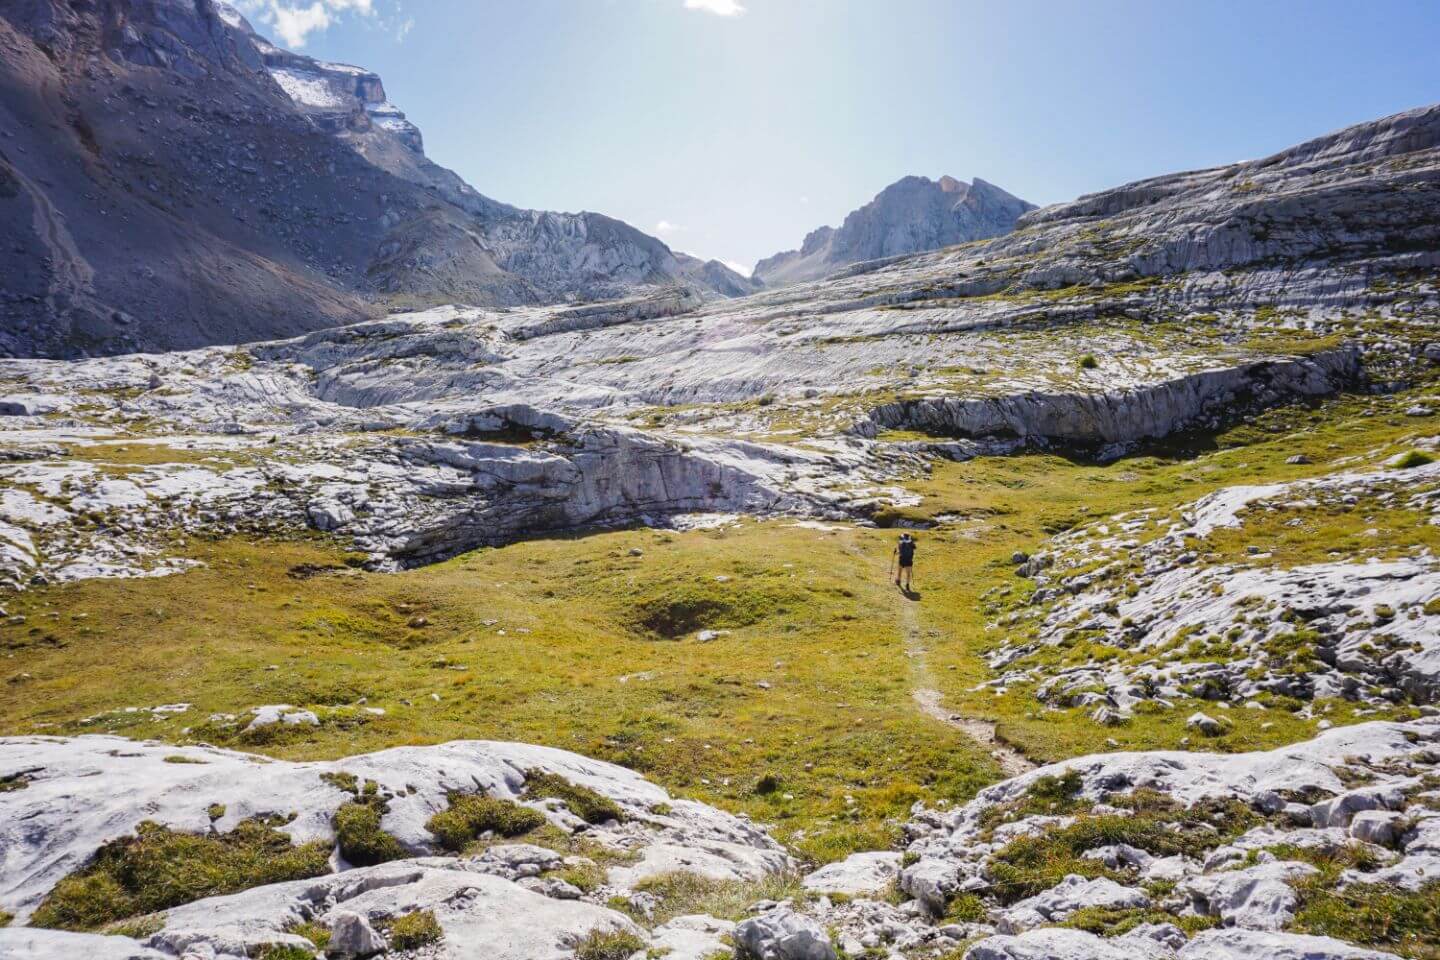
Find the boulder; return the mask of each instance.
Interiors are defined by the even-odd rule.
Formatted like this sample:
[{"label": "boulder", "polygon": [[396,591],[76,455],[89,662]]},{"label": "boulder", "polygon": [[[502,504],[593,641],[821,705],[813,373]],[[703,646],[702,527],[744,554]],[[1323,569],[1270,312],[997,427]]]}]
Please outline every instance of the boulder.
[{"label": "boulder", "polygon": [[959,890],[960,878],[956,864],[951,860],[939,857],[922,857],[919,861],[902,870],[900,876],[900,886],[903,891],[916,899],[936,916],[942,915],[948,902]]},{"label": "boulder", "polygon": [[732,952],[725,938],[732,937],[736,925],[733,921],[721,920],[705,915],[685,915],[673,919],[651,930],[650,939],[652,949],[662,954],[666,960],[711,960],[720,954],[728,954]]},{"label": "boulder", "polygon": [[736,926],[733,934],[740,956],[757,960],[836,960],[837,954],[824,927],[813,919],[785,907],[781,907],[743,921]]},{"label": "boulder", "polygon": [[325,951],[327,957],[343,960],[361,960],[387,950],[387,942],[371,925],[366,917],[348,910],[335,910],[329,917],[331,937]]},{"label": "boulder", "polygon": [[1318,873],[1315,867],[1299,862],[1270,862],[1243,869],[1189,877],[1177,886],[1176,894],[1188,898],[1197,913],[1219,917],[1228,925],[1257,930],[1279,930],[1289,922],[1298,903],[1298,896],[1289,882]]},{"label": "boulder", "polygon": [[1354,814],[1349,825],[1349,835],[1357,840],[1384,847],[1390,846],[1398,840],[1399,832],[1405,821],[1405,816],[1400,812],[1385,810],[1366,810]]},{"label": "boulder", "polygon": [[899,874],[901,856],[898,852],[858,852],[841,861],[825,865],[803,878],[802,885],[808,890],[820,893],[836,893],[854,897],[883,893],[896,882]]},{"label": "boulder", "polygon": [[1208,736],[1215,736],[1224,732],[1224,725],[1219,721],[1201,712],[1196,712],[1187,719],[1186,726]]},{"label": "boulder", "polygon": [[1059,884],[1035,896],[1022,900],[1003,911],[999,917],[997,926],[1002,933],[1015,933],[1044,924],[1062,921],[1076,911],[1087,908],[1121,909],[1149,907],[1150,898],[1142,891],[1126,887],[1106,878],[1089,879],[1073,874],[1065,877]]}]

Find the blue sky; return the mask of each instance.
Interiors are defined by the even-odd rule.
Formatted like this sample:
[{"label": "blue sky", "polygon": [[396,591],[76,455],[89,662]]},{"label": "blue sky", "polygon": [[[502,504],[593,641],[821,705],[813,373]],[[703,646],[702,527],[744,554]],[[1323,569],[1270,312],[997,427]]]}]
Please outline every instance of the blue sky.
[{"label": "blue sky", "polygon": [[832,223],[902,175],[982,177],[1040,205],[1147,176],[1255,157],[1347,124],[1440,100],[1440,2],[1254,0],[1056,2],[927,0],[243,0],[264,33],[315,56],[360,64],[381,73],[390,97],[423,129],[429,155],[496,199],[531,208],[600,211],[662,236],[672,247],[749,266],[758,258],[797,245],[810,228]]}]

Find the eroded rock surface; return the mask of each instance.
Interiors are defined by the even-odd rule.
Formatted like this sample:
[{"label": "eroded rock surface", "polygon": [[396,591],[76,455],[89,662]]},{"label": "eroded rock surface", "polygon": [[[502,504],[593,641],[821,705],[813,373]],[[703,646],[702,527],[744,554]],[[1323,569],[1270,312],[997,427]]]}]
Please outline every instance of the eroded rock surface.
[{"label": "eroded rock surface", "polygon": [[[1440,463],[1410,468],[1339,472],[1312,480],[1221,489],[1170,515],[1153,513],[1115,516],[1056,538],[1017,571],[1036,585],[1027,602],[1000,618],[999,624],[1015,636],[989,656],[1003,683],[1036,683],[1036,696],[1047,704],[1115,710],[1122,719],[1148,700],[1164,705],[1185,694],[1198,695],[1224,706],[1264,710],[1260,697],[1342,697],[1377,704],[1406,700],[1434,701],[1440,686],[1440,560],[1421,547],[1398,556],[1379,547],[1298,565],[1278,565],[1259,531],[1243,552],[1210,553],[1216,534],[1295,523],[1319,510],[1363,514],[1376,533],[1387,524],[1440,521]],[[1032,657],[1084,635],[1128,654],[1108,663],[1032,666]],[[1232,721],[1207,715],[1193,725],[1202,736],[1222,733]]]},{"label": "eroded rock surface", "polygon": [[[722,878],[756,880],[792,867],[786,852],[753,823],[692,801],[679,800],[628,770],[552,748],[484,741],[458,741],[430,747],[403,747],[326,763],[294,763],[209,747],[174,747],[101,736],[73,738],[32,737],[0,739],[0,779],[25,774],[26,788],[0,794],[0,835],[4,856],[0,878],[0,907],[24,920],[61,878],[81,868],[104,843],[130,835],[145,820],[187,833],[227,832],[252,817],[295,815],[279,829],[297,842],[334,839],[333,813],[355,795],[338,775],[374,782],[387,805],[380,826],[417,858],[442,851],[425,824],[433,814],[447,809],[449,792],[476,793],[529,804],[566,832],[583,830],[586,838],[626,853],[637,878],[652,859],[669,864],[682,852],[698,863],[695,871]],[[526,770],[547,770],[614,800],[627,815],[624,823],[586,825],[562,806],[523,797]],[[508,862],[494,854],[461,868],[511,881],[539,873],[518,866],[533,861],[512,850]],[[616,872],[614,883],[624,885],[626,874]],[[104,791],[86,789],[103,780]]]}]

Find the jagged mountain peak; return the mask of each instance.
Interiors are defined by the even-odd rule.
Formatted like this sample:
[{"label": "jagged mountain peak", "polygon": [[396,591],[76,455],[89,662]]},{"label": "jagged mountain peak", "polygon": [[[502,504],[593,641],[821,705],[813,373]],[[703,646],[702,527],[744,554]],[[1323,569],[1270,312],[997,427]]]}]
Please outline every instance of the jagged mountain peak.
[{"label": "jagged mountain peak", "polygon": [[851,264],[926,251],[972,240],[990,238],[1010,231],[1018,218],[1034,206],[979,178],[969,183],[945,174],[935,181],[924,176],[909,175],[890,184],[865,205],[847,215],[840,228],[822,227],[808,234],[798,250],[781,253],[758,262],[754,275],[770,287],[821,278]]}]

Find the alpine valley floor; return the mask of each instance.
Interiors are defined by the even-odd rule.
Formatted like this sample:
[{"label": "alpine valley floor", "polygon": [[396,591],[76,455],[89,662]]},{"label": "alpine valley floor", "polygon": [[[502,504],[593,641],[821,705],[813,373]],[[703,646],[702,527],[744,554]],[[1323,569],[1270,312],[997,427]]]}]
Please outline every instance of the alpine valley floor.
[{"label": "alpine valley floor", "polygon": [[[1024,215],[1015,233],[719,303],[679,288],[599,305],[497,309],[441,307],[268,343],[163,354],[0,362],[0,911],[0,955],[28,960],[300,960],[317,956],[529,960],[939,958],[950,960],[1440,957],[1440,218],[1440,107],[1342,130],[1261,161],[1155,179]],[[888,577],[898,527],[920,536],[917,593],[902,596]]]}]

